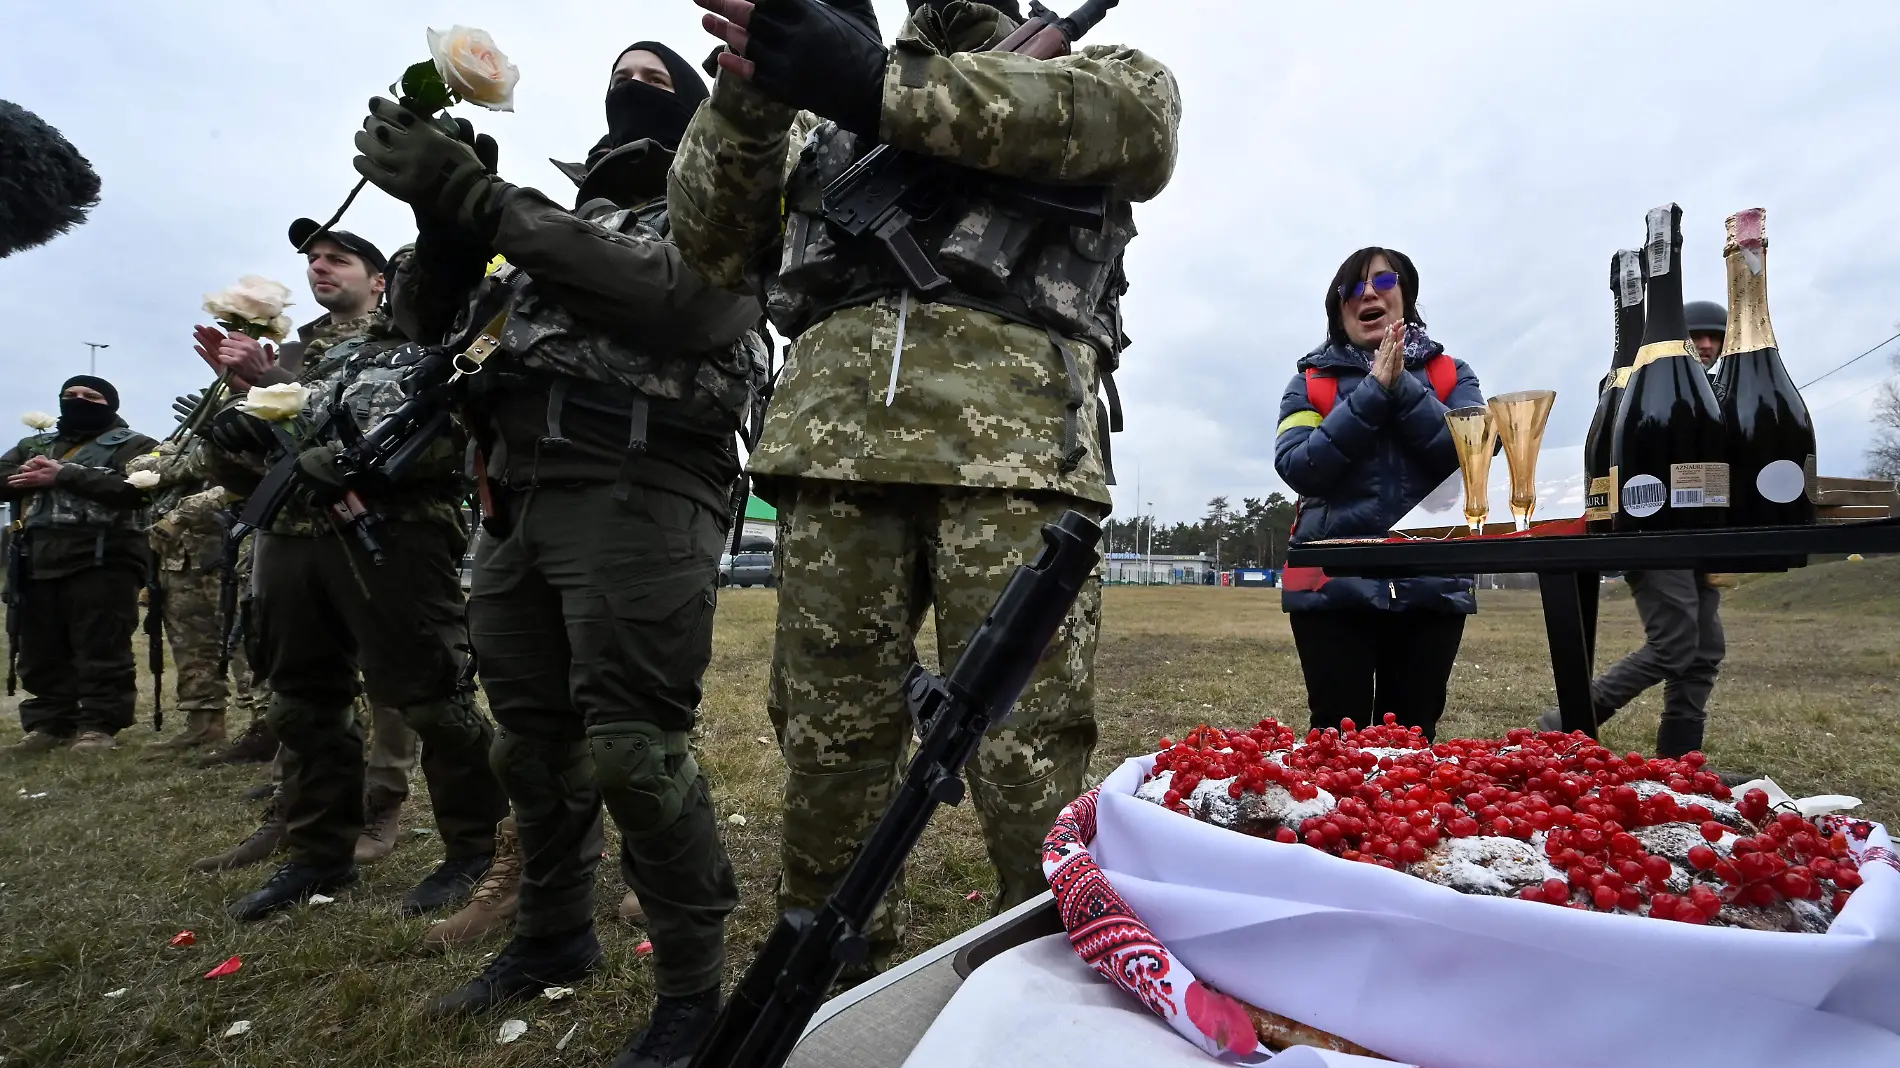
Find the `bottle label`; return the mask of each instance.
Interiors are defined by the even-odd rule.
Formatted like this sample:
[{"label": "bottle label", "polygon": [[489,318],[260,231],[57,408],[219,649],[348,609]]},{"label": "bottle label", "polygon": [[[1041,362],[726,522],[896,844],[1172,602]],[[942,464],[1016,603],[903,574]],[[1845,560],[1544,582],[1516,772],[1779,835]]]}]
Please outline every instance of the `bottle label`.
[{"label": "bottle label", "polygon": [[1680,508],[1727,507],[1729,495],[1729,466],[1725,463],[1671,464],[1669,506]]},{"label": "bottle label", "polygon": [[1695,351],[1688,340],[1672,340],[1647,344],[1639,348],[1631,367],[1631,374],[1658,360],[1682,356],[1695,357]]},{"label": "bottle label", "polygon": [[1641,305],[1644,299],[1644,281],[1641,254],[1635,250],[1624,250],[1618,254],[1619,261],[1618,280],[1620,291],[1620,303],[1622,307],[1635,307]]},{"label": "bottle label", "polygon": [[1790,460],[1783,459],[1766,464],[1758,473],[1756,479],[1756,489],[1763,498],[1773,503],[1784,504],[1799,500],[1806,492],[1807,473],[1803,465]]},{"label": "bottle label", "polygon": [[1660,512],[1668,500],[1668,492],[1661,479],[1653,475],[1639,474],[1632,477],[1622,485],[1620,500],[1623,512],[1633,517],[1646,518]]},{"label": "bottle label", "polygon": [[1669,274],[1670,259],[1672,204],[1654,208],[1647,214],[1647,237],[1644,250],[1647,260],[1648,275],[1651,279]]},{"label": "bottle label", "polygon": [[1611,520],[1614,515],[1614,483],[1611,477],[1595,477],[1590,480],[1588,493],[1585,498],[1585,520],[1594,522]]}]

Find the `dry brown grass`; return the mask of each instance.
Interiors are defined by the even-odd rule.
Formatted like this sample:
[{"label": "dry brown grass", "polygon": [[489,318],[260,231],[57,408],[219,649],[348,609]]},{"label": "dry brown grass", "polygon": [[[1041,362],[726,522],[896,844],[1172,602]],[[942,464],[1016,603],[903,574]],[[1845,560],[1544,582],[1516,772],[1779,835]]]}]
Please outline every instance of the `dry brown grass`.
[{"label": "dry brown grass", "polygon": [[[123,734],[121,751],[90,761],[62,753],[0,765],[0,1049],[7,1065],[455,1065],[602,1064],[640,1020],[650,994],[646,961],[632,952],[642,935],[611,918],[622,886],[604,867],[598,908],[611,966],[568,1001],[531,1003],[512,1013],[532,1025],[520,1042],[496,1045],[497,1019],[445,1026],[420,1019],[417,1005],[476,971],[493,946],[437,957],[419,952],[427,921],[398,918],[394,904],[439,855],[429,838],[414,836],[338,902],[246,928],[224,919],[222,905],[261,880],[262,869],[208,877],[187,874],[188,862],[247,833],[255,813],[235,795],[261,777],[257,768],[195,773],[176,760],[141,760],[151,731],[143,725]],[[1900,812],[1900,732],[1895,731],[1900,615],[1769,596],[1764,590],[1727,615],[1731,655],[1717,693],[1708,750],[1720,767],[1768,770],[1795,792],[1841,791],[1867,798],[1869,814],[1891,822]],[[1102,737],[1095,773],[1197,722],[1235,723],[1272,715],[1300,724],[1306,718],[1298,667],[1276,592],[1203,589],[1111,589],[1098,671]],[[763,705],[773,603],[769,591],[727,592],[705,701],[704,760],[724,813],[743,812],[748,824],[726,829],[745,898],[730,930],[735,977],[770,923],[781,776]],[[1466,633],[1445,734],[1498,734],[1553,703],[1536,596],[1493,592]],[[964,895],[989,888],[988,866],[970,813],[941,814],[910,864],[911,950],[923,948],[983,920],[988,910]],[[1659,703],[1650,695],[1612,723],[1605,739],[1619,749],[1648,749]],[[1605,659],[1635,645],[1639,631],[1628,599],[1606,602],[1601,646]],[[246,963],[235,977],[209,983],[201,973],[236,952]],[[419,779],[407,826],[428,826]],[[197,932],[198,946],[171,950],[165,943],[182,928]],[[241,1018],[255,1025],[243,1038],[219,1037]],[[580,1029],[563,1055],[552,1047],[576,1023]]]}]

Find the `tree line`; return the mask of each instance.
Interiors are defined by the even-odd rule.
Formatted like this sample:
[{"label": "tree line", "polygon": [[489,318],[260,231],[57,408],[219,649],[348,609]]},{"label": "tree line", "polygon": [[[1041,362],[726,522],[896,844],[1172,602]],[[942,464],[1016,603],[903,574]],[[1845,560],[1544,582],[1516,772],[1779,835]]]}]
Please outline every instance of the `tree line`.
[{"label": "tree line", "polygon": [[1236,567],[1281,567],[1294,514],[1294,502],[1279,492],[1271,492],[1264,498],[1242,498],[1240,508],[1234,508],[1228,496],[1216,496],[1208,502],[1206,513],[1199,521],[1160,524],[1147,517],[1111,518],[1105,527],[1106,551],[1179,555],[1205,555],[1223,569]]}]

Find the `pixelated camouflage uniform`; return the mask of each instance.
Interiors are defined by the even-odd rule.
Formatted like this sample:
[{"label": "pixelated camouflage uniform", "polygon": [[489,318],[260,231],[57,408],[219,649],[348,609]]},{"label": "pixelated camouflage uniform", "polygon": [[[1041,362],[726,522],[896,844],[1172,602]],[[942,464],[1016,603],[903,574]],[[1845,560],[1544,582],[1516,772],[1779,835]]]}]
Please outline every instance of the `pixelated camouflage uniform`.
[{"label": "pixelated camouflage uniform", "polygon": [[[451,434],[434,444],[399,483],[363,496],[366,507],[380,518],[375,531],[386,557],[376,565],[352,537],[337,531],[325,509],[298,497],[254,540],[252,642],[258,675],[272,690],[267,720],[283,744],[283,798],[292,860],[325,867],[349,864],[365,820],[364,738],[355,700],[365,691],[373,704],[396,709],[421,740],[421,762],[444,851],[450,860],[490,853],[494,825],[507,814],[507,801],[487,759],[493,727],[457,689],[467,638],[458,570],[467,537],[461,523],[461,443]],[[403,400],[402,381],[421,352],[406,344],[380,311],[356,321],[307,325],[258,385],[297,380],[312,391],[302,419],[310,427],[337,402],[364,429]],[[265,465],[265,457],[210,448],[212,477],[235,492],[249,494]]]},{"label": "pixelated camouflage uniform", "polygon": [[[164,621],[174,669],[177,710],[186,714],[186,728],[163,745],[173,748],[214,744],[226,737],[226,710],[231,688],[220,669],[222,633],[220,605],[228,495],[221,487],[207,485],[194,474],[199,466],[192,455],[203,447],[197,438],[169,441],[128,463],[128,475],[143,471],[157,474],[160,481],[149,490],[153,500],[149,534],[156,567],[155,576],[163,598]],[[242,679],[249,666],[236,660],[229,666]]]},{"label": "pixelated camouflage uniform", "polygon": [[[900,34],[887,75],[880,140],[1001,177],[1107,189],[1108,221],[1101,232],[1068,230],[1031,217],[1013,246],[1018,271],[989,291],[975,292],[969,271],[933,302],[905,293],[902,279],[877,246],[842,250],[815,215],[823,185],[870,147],[828,122],[810,133],[788,178],[782,167],[795,114],[725,72],[684,139],[669,191],[675,230],[687,260],[719,284],[763,292],[776,327],[795,339],[749,468],[780,511],[784,543],[770,706],[789,768],[780,890],[783,906],[814,906],[833,888],[900,775],[912,730],[900,693],[923,612],[935,607],[941,660],[948,668],[1011,574],[1041,548],[1040,528],[1071,508],[1099,518],[1109,509],[1105,411],[1095,397],[1124,344],[1117,309],[1121,252],[1134,232],[1129,204],[1157,195],[1172,173],[1179,105],[1172,74],[1137,50],[1093,47],[1049,63],[980,52],[1013,26],[988,6],[951,4],[940,15],[926,7]],[[1096,734],[1090,673],[1101,613],[1098,585],[1085,591],[1010,722],[987,737],[968,776],[1001,887],[992,904],[1003,910],[1041,891],[1040,843],[1063,805],[1081,792]],[[1006,213],[995,203],[967,199],[917,235],[947,274],[986,247],[971,237]],[[874,961],[889,955],[902,927],[888,912],[874,933]],[[829,256],[848,264],[842,278],[811,266]],[[895,396],[884,400],[896,363]]]}]

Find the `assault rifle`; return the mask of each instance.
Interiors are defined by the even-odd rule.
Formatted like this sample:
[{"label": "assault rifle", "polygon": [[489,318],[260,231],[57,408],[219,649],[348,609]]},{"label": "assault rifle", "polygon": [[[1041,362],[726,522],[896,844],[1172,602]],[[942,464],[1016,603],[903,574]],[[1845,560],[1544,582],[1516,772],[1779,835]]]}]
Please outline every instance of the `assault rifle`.
[{"label": "assault rifle", "polygon": [[[1068,187],[992,177],[948,161],[879,144],[824,190],[821,203],[825,221],[855,240],[870,236],[883,243],[913,289],[927,296],[952,284],[935,267],[910,231],[913,224],[934,217],[959,190],[977,186],[991,199],[1019,204],[1038,215],[1071,226],[1100,231],[1107,215],[1106,191],[1099,187]],[[1099,23],[1120,0],[1088,0],[1068,18],[1058,17],[1038,0],[1030,0],[1030,17],[993,50],[1045,60],[1067,55],[1072,45]]]},{"label": "assault rifle", "polygon": [[5,625],[8,644],[8,663],[5,689],[7,696],[14,696],[17,691],[18,680],[17,665],[21,629],[23,624],[25,583],[28,564],[28,533],[17,519],[10,524],[5,553]]},{"label": "assault rifle", "polygon": [[890,889],[938,804],[958,804],[966,793],[961,774],[989,727],[1004,722],[1096,565],[1100,527],[1073,510],[1041,531],[1046,547],[1034,562],[1019,569],[968,643],[948,680],[914,665],[906,681],[906,699],[922,742],[889,806],[859,850],[841,884],[815,914],[801,909],[785,913],[691,1062],[691,1068],[780,1068],[844,967],[867,959],[866,932],[878,903]]}]

